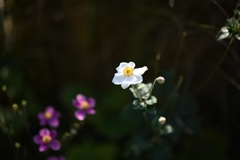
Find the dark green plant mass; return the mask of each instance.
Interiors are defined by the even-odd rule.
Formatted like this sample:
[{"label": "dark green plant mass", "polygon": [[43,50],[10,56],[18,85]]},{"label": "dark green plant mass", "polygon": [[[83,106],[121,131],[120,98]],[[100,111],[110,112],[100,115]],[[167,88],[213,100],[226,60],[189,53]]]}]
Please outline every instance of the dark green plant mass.
[{"label": "dark green plant mass", "polygon": [[240,114],[239,98],[240,94],[240,0],[164,0],[133,1],[87,0],[60,0],[56,1],[38,0],[33,1],[21,0],[0,0],[0,160],[142,160],[240,160],[239,152],[240,132],[238,125]]}]

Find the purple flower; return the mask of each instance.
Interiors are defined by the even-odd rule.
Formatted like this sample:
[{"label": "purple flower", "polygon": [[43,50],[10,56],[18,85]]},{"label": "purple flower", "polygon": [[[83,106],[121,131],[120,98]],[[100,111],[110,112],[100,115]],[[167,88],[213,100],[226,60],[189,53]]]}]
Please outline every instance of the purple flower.
[{"label": "purple flower", "polygon": [[59,125],[59,119],[60,113],[56,111],[55,111],[54,107],[50,106],[46,107],[45,111],[38,114],[38,117],[40,121],[40,125],[45,126],[43,125],[49,124],[49,126],[54,127],[58,127]]},{"label": "purple flower", "polygon": [[83,95],[81,94],[79,94],[75,97],[77,98],[73,100],[73,105],[78,109],[75,113],[75,117],[79,120],[81,121],[85,119],[87,113],[88,114],[94,114],[97,112],[94,110],[95,104],[96,104],[94,99],[92,98],[87,98]]},{"label": "purple flower", "polygon": [[36,144],[39,144],[39,152],[43,152],[46,151],[49,147],[53,150],[59,150],[61,146],[60,142],[59,141],[55,139],[57,135],[57,134],[56,130],[50,130],[52,131],[48,130],[50,129],[44,128],[40,130],[38,135],[34,136],[34,138],[33,139]]},{"label": "purple flower", "polygon": [[66,159],[62,156],[56,157],[58,156],[50,156],[52,157],[48,157],[47,160],[64,160]]}]

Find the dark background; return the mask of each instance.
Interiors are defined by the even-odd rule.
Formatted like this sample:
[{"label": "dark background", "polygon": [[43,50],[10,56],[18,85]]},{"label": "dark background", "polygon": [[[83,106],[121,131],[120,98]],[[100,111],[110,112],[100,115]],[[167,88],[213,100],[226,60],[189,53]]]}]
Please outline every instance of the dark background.
[{"label": "dark background", "polygon": [[[141,0],[118,0],[113,1],[107,0],[54,0],[8,0],[4,1],[0,0],[1,27],[0,52],[0,85],[7,85],[8,93],[2,91],[0,95],[0,110],[2,119],[6,119],[6,125],[10,131],[0,131],[0,160],[11,159],[45,159],[47,154],[38,153],[38,146],[32,142],[32,138],[41,128],[38,124],[37,113],[41,111],[48,105],[54,105],[61,113],[61,125],[58,130],[60,135],[68,131],[76,120],[73,114],[75,110],[72,104],[72,99],[79,93],[94,97],[97,102],[96,108],[97,114],[93,116],[87,116],[85,123],[76,136],[60,151],[55,154],[62,154],[69,160],[90,159],[101,159],[105,160],[116,159],[192,159],[196,160],[209,159],[227,160],[240,159],[239,152],[239,102],[240,94],[239,89],[240,75],[239,42],[236,38],[231,48],[218,69],[214,70],[229,43],[229,39],[217,41],[216,36],[219,30],[232,15],[238,1],[210,0]],[[137,67],[148,66],[148,71],[143,75],[145,83],[151,82],[160,75],[165,77],[166,83],[154,89],[154,94],[158,99],[157,107],[159,116],[163,115],[167,117],[167,121],[175,129],[173,133],[163,137],[159,143],[154,144],[151,135],[147,133],[143,118],[140,111],[132,110],[131,105],[133,98],[129,90],[123,90],[120,86],[116,86],[111,82],[116,68],[120,62],[129,62],[134,61]],[[10,106],[14,103],[20,104],[23,99],[27,101],[27,115],[23,120],[21,115],[14,116]],[[20,142],[21,148],[17,151],[13,146],[14,142]],[[206,84],[201,86],[212,73],[213,77]],[[184,78],[182,83],[177,87],[180,77]],[[175,98],[171,97],[174,92]],[[20,107],[20,111],[25,109]]]}]

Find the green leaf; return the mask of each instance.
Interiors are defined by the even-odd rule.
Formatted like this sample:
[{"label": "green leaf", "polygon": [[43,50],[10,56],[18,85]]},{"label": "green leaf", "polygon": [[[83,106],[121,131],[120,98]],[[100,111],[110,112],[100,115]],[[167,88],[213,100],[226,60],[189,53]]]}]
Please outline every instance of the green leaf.
[{"label": "green leaf", "polygon": [[156,115],[157,113],[155,106],[150,106],[146,108],[146,112],[150,114]]},{"label": "green leaf", "polygon": [[157,98],[155,96],[151,96],[150,99],[149,99],[145,101],[147,105],[152,105],[157,103]]},{"label": "green leaf", "polygon": [[143,110],[144,108],[141,104],[141,102],[140,104],[138,100],[134,100],[133,103],[133,109],[136,109],[134,110],[138,109]]}]

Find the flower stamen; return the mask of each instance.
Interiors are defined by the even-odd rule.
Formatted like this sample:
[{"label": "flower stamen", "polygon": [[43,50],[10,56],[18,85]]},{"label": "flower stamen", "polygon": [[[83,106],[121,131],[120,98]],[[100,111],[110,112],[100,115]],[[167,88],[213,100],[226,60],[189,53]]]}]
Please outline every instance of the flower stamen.
[{"label": "flower stamen", "polygon": [[80,108],[83,109],[88,109],[90,107],[88,102],[87,101],[83,101],[81,104]]},{"label": "flower stamen", "polygon": [[47,143],[51,142],[52,139],[50,135],[46,135],[42,137],[42,141],[45,143]]},{"label": "flower stamen", "polygon": [[46,112],[45,111],[44,116],[46,119],[51,119],[52,117],[52,113],[50,112]]},{"label": "flower stamen", "polygon": [[131,73],[135,70],[131,67],[128,66],[124,68],[126,69],[123,70],[123,72],[125,76],[129,76],[133,74]]}]

